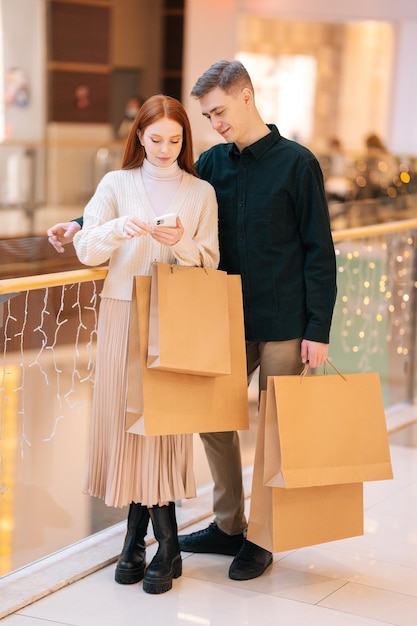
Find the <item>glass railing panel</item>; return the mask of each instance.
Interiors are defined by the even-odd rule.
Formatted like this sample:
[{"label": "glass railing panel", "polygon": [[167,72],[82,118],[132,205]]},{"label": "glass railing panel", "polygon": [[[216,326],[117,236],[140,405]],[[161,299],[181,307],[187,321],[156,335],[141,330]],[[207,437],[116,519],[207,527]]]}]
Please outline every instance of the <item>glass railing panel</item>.
[{"label": "glass railing panel", "polygon": [[416,316],[417,296],[417,270],[416,235],[417,219],[394,223],[337,232],[334,235],[338,273],[338,294],[332,326],[329,354],[339,368],[347,372],[377,371],[380,375],[386,407],[405,402],[413,402],[415,393]]},{"label": "glass railing panel", "polygon": [[0,381],[1,395],[0,418],[0,575],[6,574],[57,551],[125,518],[127,512],[101,506],[101,502],[82,494],[83,475],[85,470],[89,437],[89,419],[94,379],[96,325],[101,281],[75,282],[63,285],[56,273],[57,286],[42,287],[45,276],[39,278],[39,288],[27,290],[23,281],[15,280],[12,293],[1,295],[1,352]]}]

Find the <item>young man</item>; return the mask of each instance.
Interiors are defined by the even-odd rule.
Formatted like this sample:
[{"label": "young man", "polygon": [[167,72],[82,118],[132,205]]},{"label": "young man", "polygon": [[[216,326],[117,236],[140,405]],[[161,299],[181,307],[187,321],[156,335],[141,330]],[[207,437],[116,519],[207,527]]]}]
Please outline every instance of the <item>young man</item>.
[{"label": "young man", "polygon": [[[336,294],[336,265],[327,204],[321,171],[317,160],[308,149],[282,137],[275,126],[265,124],[256,108],[252,83],[244,66],[238,61],[220,61],[211,66],[197,81],[191,93],[200,103],[202,113],[226,142],[215,146],[201,155],[196,165],[199,175],[214,186],[218,200],[219,216],[220,268],[231,274],[241,274],[243,287],[248,377],[260,366],[260,389],[266,389],[267,376],[298,374],[307,360],[312,368],[322,365],[327,358],[330,328]],[[245,519],[238,433],[201,434],[214,481],[214,522],[205,529],[187,536],[179,536],[182,551],[236,554],[228,572],[231,579],[244,580],[260,576],[272,562],[272,554],[244,539]]]},{"label": "young man", "polygon": [[[256,107],[252,82],[244,66],[238,61],[219,61],[211,66],[198,80],[190,94],[199,101],[202,113],[226,142],[217,145],[202,154],[196,164],[199,175],[214,186],[218,200],[219,218],[220,268],[231,274],[240,274],[242,279],[247,350],[248,380],[259,367],[259,389],[266,389],[267,376],[299,374],[305,361],[313,368],[323,364],[327,357],[330,329],[336,295],[336,263],[321,169],[315,156],[306,148],[281,136],[276,126],[264,123]],[[272,563],[272,554],[245,539],[244,495],[238,432],[201,434],[214,482],[213,508],[216,518],[206,529],[178,537],[181,551],[224,554],[234,556],[229,572],[230,579],[245,580],[260,576]],[[52,244],[59,250],[65,241],[70,241],[79,223],[54,225],[48,232]]]}]

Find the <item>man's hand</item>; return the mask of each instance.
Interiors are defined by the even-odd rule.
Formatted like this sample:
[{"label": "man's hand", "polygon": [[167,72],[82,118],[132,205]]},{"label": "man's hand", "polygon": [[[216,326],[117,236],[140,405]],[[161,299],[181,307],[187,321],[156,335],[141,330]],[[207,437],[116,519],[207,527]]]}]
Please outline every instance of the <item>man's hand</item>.
[{"label": "man's hand", "polygon": [[301,357],[303,363],[308,363],[311,368],[314,368],[324,364],[327,358],[328,352],[328,344],[316,342],[303,339],[301,345]]},{"label": "man's hand", "polygon": [[60,223],[56,224],[47,230],[47,234],[49,243],[55,248],[57,252],[62,253],[64,252],[64,246],[67,244],[72,242],[74,236],[82,227],[77,223],[79,222],[71,221],[70,222]]}]

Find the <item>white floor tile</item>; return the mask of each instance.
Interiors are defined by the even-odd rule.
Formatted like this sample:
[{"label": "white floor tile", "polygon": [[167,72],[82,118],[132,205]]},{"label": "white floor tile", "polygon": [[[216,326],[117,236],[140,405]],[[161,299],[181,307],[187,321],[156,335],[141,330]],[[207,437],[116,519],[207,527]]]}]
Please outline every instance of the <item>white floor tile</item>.
[{"label": "white floor tile", "polygon": [[417,597],[403,594],[390,592],[355,584],[349,583],[331,596],[321,603],[321,606],[351,613],[376,620],[380,620],[388,624],[395,624],[395,626],[416,626],[417,622]]},{"label": "white floor tile", "polygon": [[[107,569],[93,575],[77,590],[72,586],[62,589],[48,599],[42,600],[18,613],[27,619],[34,618],[70,624],[74,626],[90,626],[94,624],[105,626],[134,622],[146,626],[197,624],[212,626],[274,626],[278,623],[293,626],[304,624],[311,626],[381,626],[386,623],[350,615],[346,612],[258,593],[245,589],[194,580],[184,576],[174,582],[173,590],[160,596],[153,596],[142,592],[141,584],[123,587],[114,583]],[[4,619],[5,626],[27,626],[30,622],[9,621],[14,618]]]},{"label": "white floor tile", "polygon": [[373,558],[362,557],[353,553],[345,553],[324,547],[306,548],[299,550],[290,555],[282,562],[282,566],[288,569],[295,569],[306,573],[345,582],[352,582],[389,591],[408,594],[417,597],[417,569],[403,566]]}]

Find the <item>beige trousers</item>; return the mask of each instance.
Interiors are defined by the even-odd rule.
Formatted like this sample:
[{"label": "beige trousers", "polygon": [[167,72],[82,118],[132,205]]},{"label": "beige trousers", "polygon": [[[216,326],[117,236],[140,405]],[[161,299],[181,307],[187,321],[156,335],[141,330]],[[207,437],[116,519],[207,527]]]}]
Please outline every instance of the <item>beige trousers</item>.
[{"label": "beige trousers", "polygon": [[[203,443],[214,483],[213,500],[214,521],[223,532],[231,535],[243,532],[247,524],[244,512],[244,493],[242,481],[242,469],[239,438],[238,432],[223,432],[221,433],[204,433],[200,435]],[[268,375],[289,375],[298,374],[302,371],[301,352],[301,339],[279,342],[246,342],[248,385],[256,370],[259,366],[259,385],[260,391],[266,389]]]}]

